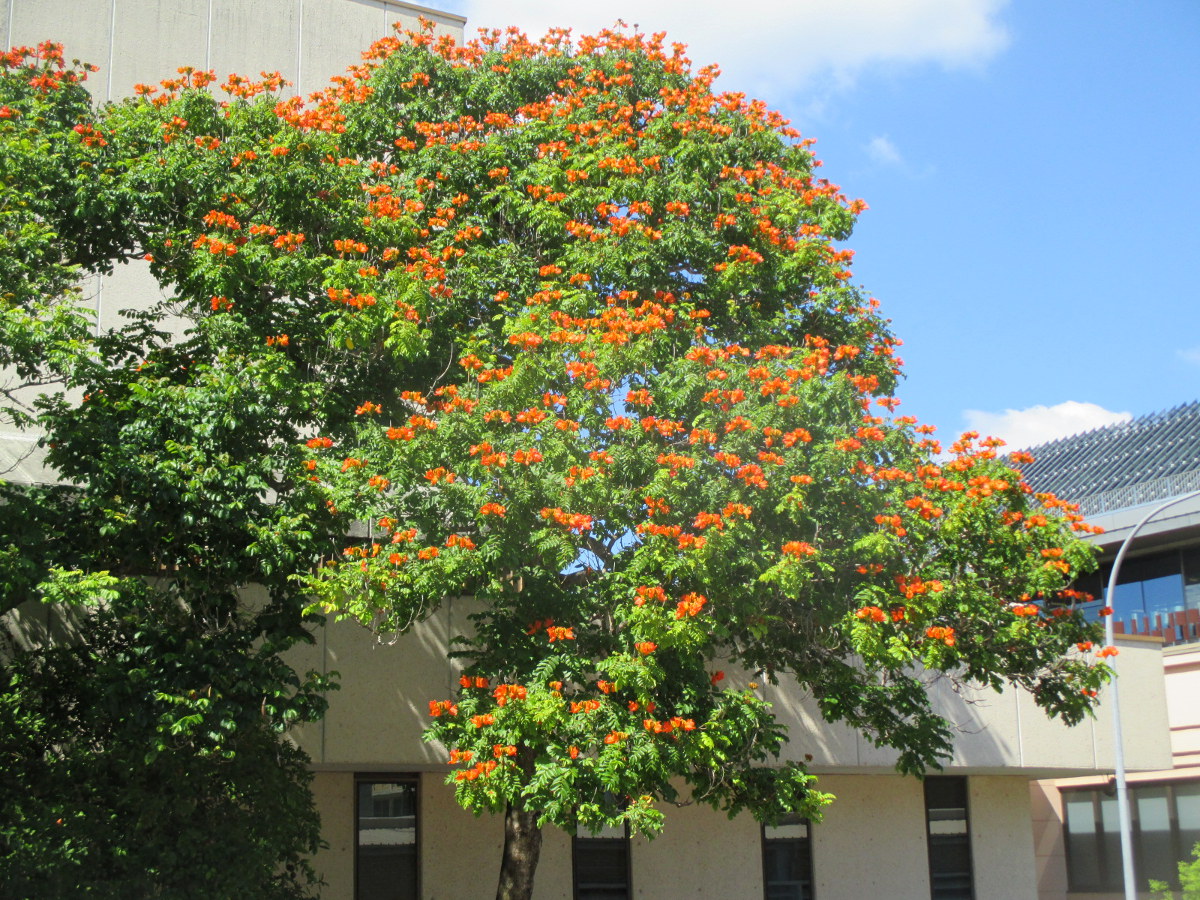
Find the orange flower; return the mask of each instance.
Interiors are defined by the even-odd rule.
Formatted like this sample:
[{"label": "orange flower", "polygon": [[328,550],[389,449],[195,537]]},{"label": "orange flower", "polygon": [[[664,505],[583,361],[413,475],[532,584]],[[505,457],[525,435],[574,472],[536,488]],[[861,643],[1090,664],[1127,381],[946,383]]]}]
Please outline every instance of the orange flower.
[{"label": "orange flower", "polygon": [[926,629],[925,633],[928,638],[939,641],[952,648],[956,642],[955,630],[951,627],[937,626],[933,626]]},{"label": "orange flower", "polygon": [[788,541],[782,545],[781,550],[783,554],[800,558],[817,554],[816,549],[806,542],[796,541]]},{"label": "orange flower", "polygon": [[635,644],[635,647],[640,654],[645,655],[649,655],[657,650],[657,644],[650,641],[646,641]]}]

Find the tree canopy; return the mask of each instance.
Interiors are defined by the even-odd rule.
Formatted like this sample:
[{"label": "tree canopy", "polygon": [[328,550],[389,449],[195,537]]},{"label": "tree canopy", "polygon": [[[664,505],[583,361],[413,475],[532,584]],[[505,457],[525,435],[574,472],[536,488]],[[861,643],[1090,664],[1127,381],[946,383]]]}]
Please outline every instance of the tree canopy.
[{"label": "tree canopy", "polygon": [[[845,241],[864,206],[818,175],[811,144],[760,102],[714,90],[715,68],[693,71],[680,46],[620,30],[588,38],[489,33],[464,47],[418,32],[378,41],[358,65],[306,102],[287,98],[277,75],[255,82],[191,70],[96,113],[58,68],[13,55],[3,84],[4,192],[42,204],[5,221],[16,281],[5,320],[31,339],[30,367],[55,361],[43,336],[86,322],[58,298],[76,275],[143,256],[165,297],[108,334],[75,333],[56,375],[81,392],[40,401],[53,466],[77,488],[55,493],[80,524],[25,560],[22,597],[43,594],[50,566],[170,576],[192,609],[217,607],[286,643],[301,634],[303,596],[320,612],[403,633],[449,597],[470,596],[480,609],[455,649],[465,668],[458,693],[430,700],[429,738],[447,745],[459,802],[472,810],[507,812],[502,895],[528,895],[542,825],[594,828],[622,822],[653,835],[668,803],[699,802],[772,820],[792,811],[816,817],[826,801],[801,763],[776,764],[786,736],[757,688],[763,681],[796,684],[815,698],[823,715],[898,751],[898,768],[917,774],[949,757],[951,729],[931,708],[925,685],[931,675],[1026,689],[1047,712],[1074,723],[1089,711],[1107,670],[1090,650],[1095,631],[1072,607],[1071,579],[1092,564],[1079,517],[1050,495],[1035,495],[995,442],[967,436],[944,451],[928,427],[897,413],[898,344],[876,301],[853,284]],[[248,619],[237,590],[262,583],[271,602]],[[26,171],[23,162],[49,141],[63,159]]]}]

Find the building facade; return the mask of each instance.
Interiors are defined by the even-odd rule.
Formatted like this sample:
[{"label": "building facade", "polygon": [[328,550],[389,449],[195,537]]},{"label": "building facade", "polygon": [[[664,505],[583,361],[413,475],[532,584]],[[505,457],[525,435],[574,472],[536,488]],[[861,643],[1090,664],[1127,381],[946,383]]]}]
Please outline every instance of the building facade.
[{"label": "building facade", "polygon": [[[922,782],[895,774],[894,756],[847,727],[825,723],[809,699],[787,687],[761,688],[791,732],[786,758],[809,757],[821,789],[837,796],[821,823],[764,830],[747,814],[731,820],[705,807],[668,808],[664,833],[653,841],[615,836],[581,839],[548,829],[537,878],[535,897],[679,897],[856,900],[874,895],[902,898],[1010,900],[1037,897],[1029,779],[1086,776],[1102,781],[1113,765],[1109,717],[1102,707],[1097,717],[1071,729],[1048,720],[1025,693],[958,692],[946,681],[931,685],[937,707],[958,729],[954,758],[941,775]],[[450,637],[466,623],[470,603],[453,599],[435,616],[395,642],[380,639],[354,623],[331,624],[290,659],[297,667],[339,672],[342,688],[331,696],[326,719],[295,735],[313,759],[315,790],[329,847],[316,859],[331,900],[372,900],[376,897],[470,898],[494,895],[503,838],[499,817],[476,818],[458,807],[447,780],[446,748],[421,742],[430,699],[452,695],[460,673],[444,654]],[[1168,766],[1160,642],[1135,636],[1119,640],[1123,675],[1122,716],[1132,724],[1126,745],[1127,763],[1133,770]],[[372,883],[408,879],[408,893],[372,893]]]},{"label": "building facade", "polygon": [[[1200,837],[1200,496],[1180,501],[1153,518],[1137,534],[1121,566],[1114,598],[1105,596],[1113,559],[1134,526],[1159,505],[1200,490],[1200,402],[1056,441],[1030,451],[1037,461],[1025,471],[1032,485],[1076,502],[1090,521],[1106,529],[1096,540],[1103,550],[1101,569],[1082,586],[1096,598],[1087,608],[1112,607],[1116,632],[1162,642],[1172,764],[1160,770],[1133,774],[1128,778],[1138,888],[1148,896],[1148,879],[1175,881],[1177,861],[1187,858]],[[1095,899],[1124,896],[1115,792],[1108,777],[1087,777],[1035,785],[1033,794],[1037,833],[1040,900]],[[1123,702],[1138,689],[1126,681],[1124,655],[1117,660]],[[1126,737],[1135,726],[1125,726]]]}]

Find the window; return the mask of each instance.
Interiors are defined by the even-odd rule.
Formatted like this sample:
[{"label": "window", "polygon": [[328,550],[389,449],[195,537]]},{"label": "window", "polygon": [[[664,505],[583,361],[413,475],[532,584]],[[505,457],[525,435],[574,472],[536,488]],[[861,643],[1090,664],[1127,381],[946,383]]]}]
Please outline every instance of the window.
[{"label": "window", "polygon": [[630,873],[630,845],[627,826],[602,829],[597,835],[586,834],[574,836],[572,848],[574,888],[574,900],[627,900],[632,897]]},{"label": "window", "polygon": [[355,900],[415,900],[418,896],[417,816],[417,781],[415,777],[359,777],[356,783],[356,825]]},{"label": "window", "polygon": [[765,900],[813,900],[812,862],[808,820],[798,816],[784,817],[778,826],[763,826],[762,840]]},{"label": "window", "polygon": [[[1179,889],[1177,863],[1188,857],[1193,846],[1200,838],[1200,782],[1132,786],[1129,790],[1130,812],[1136,873],[1140,881],[1159,879]],[[1117,892],[1124,890],[1116,794],[1106,788],[1063,791],[1064,828],[1070,891]]]},{"label": "window", "polygon": [[931,891],[931,900],[974,900],[973,877],[969,827],[966,777],[926,777],[925,784],[925,797]]},{"label": "window", "polygon": [[1078,588],[1098,598],[1079,607],[1089,619],[1096,620],[1101,606],[1110,605],[1114,610],[1114,624],[1118,632],[1161,635],[1166,644],[1200,642],[1200,547],[1193,546],[1132,557],[1123,562],[1113,603],[1108,603],[1107,584],[1111,571],[1111,562],[1104,564],[1099,571],[1080,580]]}]

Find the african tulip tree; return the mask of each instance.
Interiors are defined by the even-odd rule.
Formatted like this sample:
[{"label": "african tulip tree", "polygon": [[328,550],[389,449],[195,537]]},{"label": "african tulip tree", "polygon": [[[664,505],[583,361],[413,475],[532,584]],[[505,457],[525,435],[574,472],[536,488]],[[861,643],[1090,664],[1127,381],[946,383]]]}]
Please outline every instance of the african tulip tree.
[{"label": "african tulip tree", "polygon": [[[68,435],[139,413],[146,384],[185,388],[217,372],[252,383],[277,404],[276,419],[245,435],[265,463],[247,506],[261,520],[243,558],[270,553],[272,578],[300,560],[271,504],[346,539],[305,581],[322,611],[397,633],[434,612],[444,597],[471,595],[481,609],[455,649],[465,666],[456,696],[431,698],[429,738],[446,745],[460,803],[506,814],[500,897],[530,895],[543,825],[592,828],[624,822],[649,835],[661,828],[663,804],[697,802],[770,820],[793,810],[815,817],[826,801],[802,765],[774,765],[786,736],[751,679],[792,682],[813,694],[823,714],[897,750],[900,770],[918,773],[949,755],[950,727],[931,710],[922,679],[930,673],[1030,691],[1041,707],[1071,723],[1087,713],[1106,670],[1086,653],[1093,630],[1070,607],[1067,585],[1092,560],[1077,518],[1051,497],[1034,495],[991,443],[963,439],[945,459],[926,428],[896,413],[897,343],[873,301],[852,284],[845,241],[862,206],[816,175],[811,147],[764,105],[712,90],[714,70],[696,72],[660,39],[608,32],[584,39],[491,34],[462,48],[418,33],[378,42],[361,65],[308,102],[275,99],[280,82],[229,79],[215,99],[208,73],[189,72],[75,129],[87,163],[113,181],[109,239],[120,255],[145,255],[188,329],[173,340],[147,328],[125,335],[120,375],[91,375],[89,401],[53,420]],[[181,551],[176,566],[200,565]]]},{"label": "african tulip tree", "polygon": [[429,362],[400,394],[362,385],[350,434],[313,437],[306,463],[314,488],[338,514],[366,523],[372,535],[329,562],[311,582],[325,610],[400,632],[432,612],[444,596],[473,595],[483,606],[456,649],[466,665],[457,696],[431,699],[429,736],[450,748],[451,777],[463,806],[507,813],[500,896],[528,896],[542,825],[594,828],[623,821],[648,834],[661,827],[663,802],[700,802],[770,818],[792,810],[814,815],[825,801],[800,765],[769,767],[785,736],[754,689],[723,679],[725,669],[796,681],[815,696],[823,713],[899,750],[899,768],[918,773],[948,754],[949,728],[930,708],[918,671],[1027,688],[1047,711],[1073,722],[1086,712],[1102,673],[1079,648],[1093,632],[1075,613],[1049,605],[1091,557],[1054,499],[1035,496],[988,442],[962,441],[949,460],[912,420],[893,415],[899,365],[886,321],[850,281],[850,251],[836,248],[863,206],[815,176],[812,152],[778,116],[738,95],[713,94],[711,69],[692,76],[679,48],[665,52],[661,40],[607,33],[597,38],[491,39],[462,48],[380,44],[372,63],[311,114],[345,127],[341,144],[362,172],[363,215],[334,245],[345,263],[325,279],[329,298],[366,333]]}]

